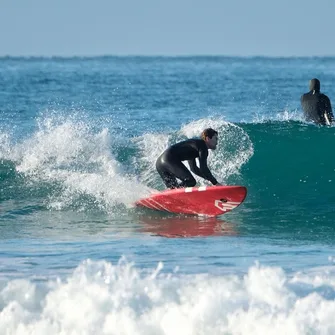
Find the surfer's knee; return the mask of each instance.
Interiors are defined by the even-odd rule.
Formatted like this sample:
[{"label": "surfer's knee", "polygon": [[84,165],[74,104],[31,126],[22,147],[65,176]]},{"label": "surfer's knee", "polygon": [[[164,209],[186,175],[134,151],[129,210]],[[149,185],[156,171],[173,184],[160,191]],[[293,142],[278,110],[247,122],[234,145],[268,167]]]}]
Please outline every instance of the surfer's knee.
[{"label": "surfer's knee", "polygon": [[183,183],[185,186],[183,187],[194,187],[196,185],[196,181],[192,176],[192,178],[184,180]]}]

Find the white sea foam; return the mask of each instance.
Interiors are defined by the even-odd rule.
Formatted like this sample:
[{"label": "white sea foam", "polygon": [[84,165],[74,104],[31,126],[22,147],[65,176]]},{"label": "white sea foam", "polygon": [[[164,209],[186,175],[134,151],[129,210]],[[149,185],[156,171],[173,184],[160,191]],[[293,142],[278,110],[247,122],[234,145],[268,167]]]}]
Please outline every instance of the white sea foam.
[{"label": "white sea foam", "polygon": [[8,132],[6,131],[1,131],[0,134],[0,159],[9,159],[10,157],[11,145],[10,136]]},{"label": "white sea foam", "polygon": [[61,209],[77,202],[80,197],[91,197],[96,205],[111,211],[116,204],[130,206],[142,195],[149,193],[149,189],[144,185],[139,183],[136,177],[125,172],[125,167],[114,157],[117,144],[107,128],[93,129],[89,122],[82,121],[79,117],[73,116],[66,118],[53,116],[41,118],[38,123],[38,130],[30,137],[15,145],[8,144],[9,140],[5,137],[1,140],[3,153],[6,153],[6,157],[16,162],[16,168],[18,172],[28,177],[30,182],[45,183],[57,187],[57,191],[52,194],[47,201],[48,206],[57,209]]},{"label": "white sea foam", "polygon": [[136,159],[138,158],[134,157],[134,165],[141,165],[142,167],[140,175],[142,181],[147,184],[150,183],[154,186],[157,184],[152,182],[160,178],[155,167],[156,161],[160,154],[167,148],[170,143],[170,134],[159,134],[147,133],[133,140],[138,147],[141,153],[141,155],[137,163]]},{"label": "white sea foam", "polygon": [[[119,263],[114,265],[105,261],[95,261],[87,260],[80,264],[68,278],[42,283],[36,283],[29,280],[15,280],[4,282],[0,291],[0,334],[7,334],[156,334],[200,334],[333,334],[335,330],[334,312],[335,270],[313,273],[306,273],[303,281],[299,282],[299,274],[290,277],[280,268],[255,265],[244,275],[178,275],[178,273],[162,273],[163,264],[159,263],[156,269],[144,272],[122,258]],[[306,279],[314,284],[306,287]],[[329,291],[333,292],[331,296],[324,294]],[[327,285],[327,290],[322,290],[323,285]]]},{"label": "white sea foam", "polygon": [[305,122],[302,112],[297,110],[292,111],[288,110],[285,109],[284,111],[273,113],[269,115],[269,114],[256,113],[253,118],[252,122],[255,123],[265,123],[271,121],[277,121],[281,122],[290,121],[294,121]]}]

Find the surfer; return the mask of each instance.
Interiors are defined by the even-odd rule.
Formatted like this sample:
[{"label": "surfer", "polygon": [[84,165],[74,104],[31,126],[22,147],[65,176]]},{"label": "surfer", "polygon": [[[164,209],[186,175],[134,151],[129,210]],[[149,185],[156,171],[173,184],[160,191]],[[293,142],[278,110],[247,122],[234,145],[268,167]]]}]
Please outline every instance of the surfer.
[{"label": "surfer", "polygon": [[[175,144],[166,149],[158,158],[156,162],[156,168],[161,177],[168,188],[194,187],[196,185],[196,181],[190,172],[182,162],[187,160],[191,171],[197,175],[209,181],[214,185],[220,185],[210,171],[207,165],[208,149],[215,150],[218,142],[218,132],[211,128],[206,128],[201,134],[201,139],[189,139]],[[196,158],[199,158],[199,168],[196,164]],[[177,178],[182,181],[179,183],[177,182]]]},{"label": "surfer", "polygon": [[334,118],[331,105],[330,100],[327,95],[320,93],[320,81],[315,78],[310,80],[309,86],[310,90],[309,92],[302,95],[301,98],[301,103],[304,113],[304,115],[307,121],[312,121],[317,124],[324,125],[329,125],[333,122]]}]

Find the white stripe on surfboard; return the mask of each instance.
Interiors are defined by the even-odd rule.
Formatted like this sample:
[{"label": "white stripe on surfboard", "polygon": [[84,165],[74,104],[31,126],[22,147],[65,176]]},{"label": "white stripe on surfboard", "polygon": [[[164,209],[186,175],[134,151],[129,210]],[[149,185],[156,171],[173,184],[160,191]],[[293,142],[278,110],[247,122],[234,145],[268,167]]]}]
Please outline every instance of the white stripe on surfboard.
[{"label": "white stripe on surfboard", "polygon": [[197,188],[192,189],[194,188],[193,187],[189,187],[185,188],[185,193],[187,193],[195,191],[205,191],[207,188],[207,186],[201,186]]},{"label": "white stripe on surfboard", "polygon": [[148,199],[151,201],[155,203],[156,205],[162,207],[160,208],[166,211],[170,212],[170,210],[169,210],[161,204],[156,201],[152,199]]},{"label": "white stripe on surfboard", "polygon": [[156,201],[150,198],[145,200],[150,204],[150,205],[156,209],[160,210],[164,210],[170,212],[170,210],[169,210],[162,205]]},{"label": "white stripe on surfboard", "polygon": [[160,210],[162,209],[154,205],[149,201],[147,200],[149,199],[142,199],[141,202],[145,207],[147,207],[158,210]]},{"label": "white stripe on surfboard", "polygon": [[160,210],[164,209],[165,210],[162,206],[158,204],[158,207],[157,204],[153,201],[151,200],[153,199],[145,199],[141,201],[148,207],[153,209]]}]

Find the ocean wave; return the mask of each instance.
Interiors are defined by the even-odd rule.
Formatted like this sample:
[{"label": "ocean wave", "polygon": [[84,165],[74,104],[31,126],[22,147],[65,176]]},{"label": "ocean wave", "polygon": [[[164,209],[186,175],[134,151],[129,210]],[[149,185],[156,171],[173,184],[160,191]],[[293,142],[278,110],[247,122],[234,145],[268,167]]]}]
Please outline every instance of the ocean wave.
[{"label": "ocean wave", "polygon": [[158,263],[156,269],[142,271],[122,257],[117,264],[101,261],[84,260],[68,277],[54,279],[42,278],[2,281],[0,293],[1,314],[0,319],[0,332],[10,334],[97,334],[222,334],[276,334],[280,333],[293,334],[332,334],[335,329],[333,318],[335,304],[334,269],[317,269],[303,273],[287,274],[282,268],[256,265],[249,268],[246,274],[224,274],[215,276],[207,274],[180,275],[177,267],[172,273],[164,273],[164,263]]}]

